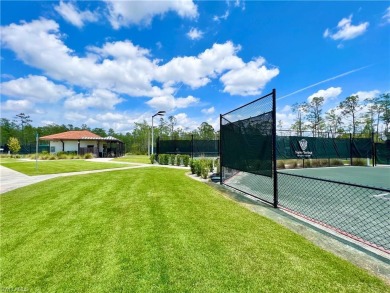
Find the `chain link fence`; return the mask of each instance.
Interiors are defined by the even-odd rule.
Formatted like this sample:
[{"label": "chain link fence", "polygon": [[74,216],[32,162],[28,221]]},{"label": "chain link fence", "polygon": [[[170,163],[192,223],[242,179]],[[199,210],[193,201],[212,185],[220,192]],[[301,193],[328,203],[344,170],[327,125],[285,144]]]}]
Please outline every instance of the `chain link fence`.
[{"label": "chain link fence", "polygon": [[390,219],[389,215],[390,207],[390,190],[381,188],[370,187],[318,178],[289,174],[278,172],[278,187],[279,199],[278,206],[300,216],[334,230],[349,237],[375,247],[384,251],[390,254]]},{"label": "chain link fence", "polygon": [[[277,195],[275,186],[276,178],[275,126],[275,89],[273,92],[234,110],[220,116],[221,150],[221,183],[241,191],[252,195],[269,203],[276,204],[277,200]],[[261,190],[256,187],[262,186]]]},{"label": "chain link fence", "polygon": [[[390,189],[362,185],[335,180],[288,173],[284,171],[276,171],[277,159],[277,152],[282,158],[290,158],[298,154],[310,155],[315,154],[314,158],[345,158],[350,160],[352,166],[352,158],[367,158],[374,157],[375,151],[372,139],[354,139],[328,135],[312,137],[293,136],[287,137],[277,137],[275,123],[275,89],[272,93],[220,116],[220,131],[221,183],[229,187],[268,203],[354,239],[390,254]],[[376,152],[386,158],[386,149]]]}]

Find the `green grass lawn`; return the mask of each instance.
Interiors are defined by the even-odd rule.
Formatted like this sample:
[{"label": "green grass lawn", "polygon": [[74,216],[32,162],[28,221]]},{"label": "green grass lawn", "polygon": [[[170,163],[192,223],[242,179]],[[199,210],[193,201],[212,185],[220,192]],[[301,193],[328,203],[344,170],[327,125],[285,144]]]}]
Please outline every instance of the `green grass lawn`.
[{"label": "green grass lawn", "polygon": [[0,164],[6,163],[21,162],[25,162],[22,160],[13,158],[1,157],[0,158]]},{"label": "green grass lawn", "polygon": [[130,167],[126,164],[111,163],[107,163],[91,162],[83,160],[54,160],[52,161],[38,161],[38,170],[36,170],[36,165],[35,161],[21,161],[5,162],[1,161],[1,165],[14,170],[31,176],[35,175],[52,174],[74,172],[94,170],[107,169],[123,167]]},{"label": "green grass lawn", "polygon": [[113,159],[113,161],[126,162],[137,163],[150,164],[150,158],[146,155],[126,155],[126,156]]},{"label": "green grass lawn", "polygon": [[270,220],[251,212],[209,186],[184,176],[185,171],[160,168],[147,168],[58,178],[9,192],[1,196],[1,288],[22,287],[34,292],[366,292],[390,292],[390,288],[384,282],[351,264],[315,246],[305,239]]}]

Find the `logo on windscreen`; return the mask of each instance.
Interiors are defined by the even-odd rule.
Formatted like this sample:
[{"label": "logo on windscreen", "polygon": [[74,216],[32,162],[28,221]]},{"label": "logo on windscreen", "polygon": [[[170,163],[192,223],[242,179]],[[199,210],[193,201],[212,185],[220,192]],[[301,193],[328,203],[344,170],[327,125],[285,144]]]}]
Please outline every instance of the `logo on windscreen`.
[{"label": "logo on windscreen", "polygon": [[302,151],[305,151],[307,147],[308,142],[304,139],[303,139],[299,141],[299,145],[300,145]]},{"label": "logo on windscreen", "polygon": [[298,141],[298,143],[301,149],[301,151],[295,151],[295,155],[296,154],[298,158],[310,158],[312,156],[312,152],[310,151],[306,151],[306,150],[308,146],[308,141],[304,139],[302,139]]}]

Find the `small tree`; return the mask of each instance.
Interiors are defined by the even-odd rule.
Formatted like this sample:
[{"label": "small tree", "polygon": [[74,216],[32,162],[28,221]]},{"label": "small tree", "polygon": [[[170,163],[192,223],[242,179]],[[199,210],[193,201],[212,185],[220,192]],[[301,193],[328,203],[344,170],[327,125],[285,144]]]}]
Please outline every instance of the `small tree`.
[{"label": "small tree", "polygon": [[358,95],[354,95],[347,97],[345,100],[340,103],[339,108],[342,109],[342,114],[346,117],[350,116],[352,118],[351,125],[350,125],[352,129],[352,136],[355,137],[355,134],[358,127],[359,121],[359,111],[363,108],[360,104],[359,97]]},{"label": "small tree", "polygon": [[311,128],[313,135],[313,136],[317,136],[322,129],[323,131],[324,120],[323,122],[322,113],[322,107],[324,102],[324,98],[322,97],[313,97],[310,102],[304,103],[304,108],[306,111],[306,118],[309,123],[309,127]]},{"label": "small tree", "polygon": [[18,139],[14,137],[10,137],[7,144],[9,148],[10,151],[14,154],[19,152],[21,148],[20,144]]}]

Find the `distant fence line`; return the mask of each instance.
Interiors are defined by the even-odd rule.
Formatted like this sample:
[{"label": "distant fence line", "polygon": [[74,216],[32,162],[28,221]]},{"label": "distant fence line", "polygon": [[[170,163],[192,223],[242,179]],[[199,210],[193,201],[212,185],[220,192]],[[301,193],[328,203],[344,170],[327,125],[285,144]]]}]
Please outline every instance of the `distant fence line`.
[{"label": "distant fence line", "polygon": [[192,136],[191,140],[165,140],[158,138],[156,144],[156,155],[163,154],[183,154],[188,155],[192,157],[202,157],[200,156],[209,157],[219,157],[219,140],[200,140],[194,139],[194,136]]}]

